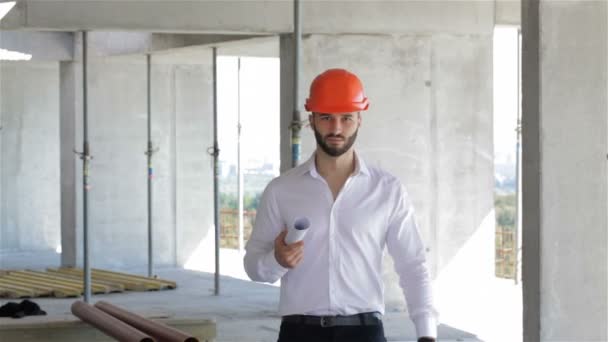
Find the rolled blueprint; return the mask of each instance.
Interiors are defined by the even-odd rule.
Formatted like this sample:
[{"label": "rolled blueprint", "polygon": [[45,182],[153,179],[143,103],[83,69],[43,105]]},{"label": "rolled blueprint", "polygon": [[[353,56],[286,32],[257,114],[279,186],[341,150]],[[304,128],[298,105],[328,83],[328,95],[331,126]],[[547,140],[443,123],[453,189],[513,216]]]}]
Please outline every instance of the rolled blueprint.
[{"label": "rolled blueprint", "polygon": [[300,217],[295,219],[293,224],[288,228],[288,232],[285,238],[285,244],[291,244],[302,240],[307,232],[310,226],[310,222],[308,218],[304,217]]}]

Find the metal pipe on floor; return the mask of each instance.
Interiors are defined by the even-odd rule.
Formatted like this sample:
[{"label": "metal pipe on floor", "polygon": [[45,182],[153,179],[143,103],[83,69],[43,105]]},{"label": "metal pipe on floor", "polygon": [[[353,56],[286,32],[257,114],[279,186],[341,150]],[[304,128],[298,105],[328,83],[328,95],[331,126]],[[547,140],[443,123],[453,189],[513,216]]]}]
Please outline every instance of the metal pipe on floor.
[{"label": "metal pipe on floor", "polygon": [[217,101],[218,96],[217,95],[217,47],[212,47],[213,71],[213,126],[214,144],[212,153],[213,157],[214,173],[214,216],[215,238],[215,263],[214,286],[214,293],[216,296],[220,294],[220,265],[219,261],[220,255],[220,227],[219,210],[220,212],[219,203],[219,157],[218,134]]},{"label": "metal pipe on floor", "polygon": [[161,323],[150,320],[128,311],[104,301],[97,301],[94,306],[100,310],[112,316],[149,335],[158,341],[169,342],[198,342],[198,339],[193,336],[173,328]]},{"label": "metal pipe on floor", "polygon": [[91,325],[105,334],[115,339],[120,342],[156,342],[151,336],[147,335],[124,322],[114,317],[91,305],[81,301],[75,301],[71,306],[71,312],[77,317],[83,321]]}]

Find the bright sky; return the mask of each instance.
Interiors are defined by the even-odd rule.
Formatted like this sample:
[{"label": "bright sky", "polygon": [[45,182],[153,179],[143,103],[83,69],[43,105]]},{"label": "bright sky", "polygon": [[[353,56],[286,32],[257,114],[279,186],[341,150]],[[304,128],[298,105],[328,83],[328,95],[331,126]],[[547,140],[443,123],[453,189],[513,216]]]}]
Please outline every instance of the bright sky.
[{"label": "bright sky", "polygon": [[217,64],[218,68],[218,141],[221,149],[220,159],[236,163],[237,157],[237,121],[239,110],[239,87],[240,89],[240,115],[242,128],[241,145],[241,150],[243,161],[246,167],[248,159],[266,160],[278,163],[280,159],[279,133],[280,103],[279,97],[280,91],[280,64],[278,58],[251,57],[240,57],[241,66],[240,73],[240,88],[239,84],[238,57],[230,56],[219,56]]},{"label": "bright sky", "polygon": [[510,27],[497,27],[495,30],[494,41],[494,127],[495,159],[504,159],[509,155],[514,162],[515,158],[516,134],[518,100],[517,96],[518,88],[518,72],[517,68],[518,58],[517,52],[518,36],[518,32],[516,28]]}]

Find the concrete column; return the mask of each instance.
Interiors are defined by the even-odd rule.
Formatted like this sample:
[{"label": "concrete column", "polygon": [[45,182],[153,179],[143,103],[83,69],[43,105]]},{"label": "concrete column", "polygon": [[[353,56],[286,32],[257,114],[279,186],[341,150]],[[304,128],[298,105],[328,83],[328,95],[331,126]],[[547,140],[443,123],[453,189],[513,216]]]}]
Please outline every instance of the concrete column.
[{"label": "concrete column", "polygon": [[[0,238],[3,234],[4,221],[5,223],[4,214],[4,195],[3,197],[4,189],[4,176],[3,178],[4,163],[3,142],[4,138],[3,131],[3,125],[4,120],[3,115],[4,110],[3,109],[4,103],[3,98],[4,97],[0,96]],[[0,94],[3,94],[4,87],[2,79],[3,66],[4,65],[0,64]],[[4,245],[0,244],[0,250],[4,249]],[[0,261],[0,267],[2,264]]]},{"label": "concrete column", "polygon": [[607,84],[608,40],[607,26],[608,18],[607,1],[564,1],[530,0],[523,3],[522,19],[523,49],[523,253],[524,341],[606,341],[608,337],[606,325],[608,318],[608,259],[606,243],[608,236],[608,173],[606,160],[608,148],[608,88]]},{"label": "concrete column", "polygon": [[[76,157],[73,150],[78,149],[76,139],[76,121],[82,114],[82,64],[77,57],[76,61],[60,62],[60,177],[61,239],[62,252],[61,257],[61,266],[70,267],[77,265],[77,246],[81,243],[77,239],[77,202]],[[75,35],[75,52],[80,53],[82,47],[80,35]]]},{"label": "concrete column", "polygon": [[2,101],[0,109],[3,129],[0,133],[0,151],[2,160],[0,172],[0,190],[2,194],[0,198],[0,250],[7,251],[18,250],[21,246],[20,239],[18,210],[19,202],[18,191],[20,183],[18,176],[19,165],[21,164],[22,134],[24,112],[22,96],[25,80],[22,64],[24,62],[2,62],[0,66],[2,91]]},{"label": "concrete column", "polygon": [[196,56],[198,60],[197,64],[176,66],[175,73],[175,140],[176,204],[176,264],[187,268],[196,267],[197,262],[213,259],[214,252],[213,245],[214,238],[213,203],[213,168],[212,157],[206,151],[213,143],[213,98],[212,53],[211,49],[201,49]]}]

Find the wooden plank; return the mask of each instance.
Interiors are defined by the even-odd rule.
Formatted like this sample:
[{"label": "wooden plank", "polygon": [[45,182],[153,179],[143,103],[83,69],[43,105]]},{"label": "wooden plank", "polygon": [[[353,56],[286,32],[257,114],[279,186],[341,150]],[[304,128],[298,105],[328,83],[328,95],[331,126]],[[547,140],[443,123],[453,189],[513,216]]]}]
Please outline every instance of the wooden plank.
[{"label": "wooden plank", "polygon": [[51,283],[53,282],[47,283],[46,281],[42,280],[29,278],[29,277],[12,273],[8,276],[4,277],[4,279],[8,279],[17,281],[21,281],[24,286],[33,285],[54,289],[60,289],[68,291],[72,291],[78,294],[78,295],[82,294],[83,285],[77,286],[73,286]]},{"label": "wooden plank", "polygon": [[143,276],[111,271],[101,270],[97,269],[93,269],[93,273],[102,276],[106,276],[111,277],[117,279],[127,279],[133,281],[137,281],[157,285],[162,288],[166,288],[175,287],[175,283],[168,281],[156,278],[151,278]]},{"label": "wooden plank", "polygon": [[17,278],[22,279],[25,281],[30,281],[33,283],[37,283],[51,286],[56,285],[60,287],[66,287],[68,288],[82,291],[83,286],[82,283],[64,283],[60,281],[55,280],[41,277],[34,275],[32,275],[18,271],[17,272],[13,272],[7,277],[12,278]]},{"label": "wooden plank", "polygon": [[52,295],[52,288],[44,286],[37,285],[33,285],[29,286],[28,284],[24,284],[22,281],[13,279],[2,278],[0,280],[0,284],[9,288],[20,290],[29,291],[34,291],[34,296],[47,295]]},{"label": "wooden plank", "polygon": [[[107,279],[113,281],[136,283],[142,283],[147,285],[147,290],[155,290],[176,288],[176,283],[174,282],[161,279],[152,278],[124,273],[93,269],[91,275],[100,279]],[[49,268],[48,270],[63,273],[82,275],[83,270],[78,268],[65,268],[53,269]]]},{"label": "wooden plank", "polygon": [[169,288],[165,285],[157,282],[152,282],[139,279],[113,275],[107,274],[102,274],[95,272],[91,274],[95,275],[94,276],[106,279],[111,279],[116,281],[127,282],[143,285],[149,290],[159,290]]},{"label": "wooden plank", "polygon": [[31,297],[50,296],[52,293],[52,291],[44,291],[42,290],[24,286],[20,283],[16,283],[10,280],[1,279],[0,284],[3,288],[27,294],[27,297]]},{"label": "wooden plank", "polygon": [[80,296],[82,292],[72,288],[54,285],[48,285],[44,283],[18,277],[12,274],[8,276],[3,277],[0,283],[10,283],[14,285],[20,286],[24,288],[30,288],[36,290],[44,292],[35,296],[52,295],[56,297],[75,297]]},{"label": "wooden plank", "polygon": [[[83,292],[83,285],[70,285],[62,284],[38,278],[25,276],[13,273],[11,273],[7,278],[21,281],[24,284],[28,286],[40,286],[47,287],[52,289],[53,293],[56,297],[63,296],[75,297],[80,296]],[[106,293],[102,291],[103,292],[95,292],[98,293]]]},{"label": "wooden plank", "polygon": [[152,278],[144,276],[139,275],[120,272],[104,270],[100,269],[93,269],[93,272],[110,275],[122,277],[126,277],[132,279],[139,279],[143,281],[149,282],[160,283],[166,285],[170,288],[176,288],[177,286],[176,282],[171,281],[159,278]]},{"label": "wooden plank", "polygon": [[92,279],[108,280],[115,281],[119,282],[123,284],[127,290],[138,291],[157,291],[161,289],[160,285],[145,283],[140,281],[109,277],[104,275],[92,274]]},{"label": "wooden plank", "polygon": [[[136,282],[123,279],[112,279],[114,278],[100,276],[94,273],[92,273],[91,277],[93,281],[94,280],[113,281],[119,282],[124,285],[125,289],[135,291],[139,291],[158,290],[158,288],[153,286],[151,287],[146,284],[140,282]],[[81,277],[83,276],[83,271],[76,269],[59,269],[60,272],[63,272]]]},{"label": "wooden plank", "polygon": [[[160,290],[168,287],[167,286],[157,281],[153,280],[149,278],[144,278],[125,276],[117,274],[114,274],[110,272],[100,272],[97,270],[92,270],[92,276],[97,277],[104,279],[109,279],[122,282],[127,282],[136,284],[140,284],[145,286],[147,290]],[[77,270],[82,273],[80,269]]]},{"label": "wooden plank", "polygon": [[[83,280],[82,275],[72,274],[61,272],[55,269],[48,269],[47,273],[39,272],[41,273],[50,275],[55,276],[59,278],[69,279],[82,282]],[[122,283],[100,280],[96,280],[91,283],[96,284],[103,285],[108,287],[110,293],[115,292],[121,292],[125,291],[125,287]]]},{"label": "wooden plank", "polygon": [[[147,284],[140,282],[136,282],[123,279],[116,279],[109,277],[105,277],[97,275],[92,273],[91,278],[94,280],[101,280],[106,281],[108,280],[113,281],[117,281],[124,285],[127,290],[137,291],[141,291],[158,290],[158,286],[151,286]],[[66,269],[62,268],[57,270],[62,273],[66,273],[76,275],[82,277],[82,270],[74,269]]]},{"label": "wooden plank", "polygon": [[34,297],[33,292],[30,290],[24,290],[14,289],[9,286],[3,285],[0,284],[0,297],[15,299],[17,298]]},{"label": "wooden plank", "polygon": [[[43,273],[39,273],[27,271],[16,271],[11,273],[11,275],[18,275],[33,280],[46,282],[50,285],[52,284],[63,285],[79,289],[82,291],[83,287],[83,282],[74,279],[70,279],[62,278],[55,276]],[[98,294],[104,294],[110,292],[107,286],[92,283],[91,286],[93,293]]]},{"label": "wooden plank", "polygon": [[93,269],[93,272],[97,272],[101,274],[115,275],[118,276],[139,279],[143,281],[156,283],[160,283],[164,285],[166,285],[170,288],[175,288],[178,286],[175,282],[162,279],[158,278],[152,278],[138,275],[134,275],[125,273],[97,269]]}]

